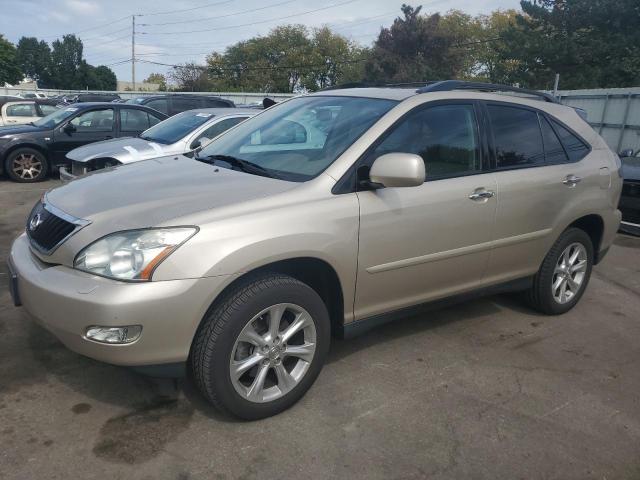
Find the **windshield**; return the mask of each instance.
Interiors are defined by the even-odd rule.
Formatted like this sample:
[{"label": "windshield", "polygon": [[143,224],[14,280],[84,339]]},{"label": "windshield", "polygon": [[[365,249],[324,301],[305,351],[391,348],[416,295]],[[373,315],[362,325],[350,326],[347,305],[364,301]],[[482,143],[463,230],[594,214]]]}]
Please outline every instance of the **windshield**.
[{"label": "windshield", "polygon": [[398,102],[392,100],[348,97],[309,96],[296,98],[270,108],[264,112],[240,124],[232,130],[209,143],[198,155],[202,158],[220,156],[232,157],[258,166],[279,178],[294,181],[306,181],[316,176],[325,169],[372,125]]},{"label": "windshield", "polygon": [[143,139],[165,144],[172,144],[180,140],[193,131],[215,116],[211,113],[188,111],[176,115],[157,124],[143,132],[140,136]]},{"label": "windshield", "polygon": [[56,111],[34,122],[33,121],[33,125],[40,127],[52,128],[56,126],[75,113],[79,109],[72,107],[67,107]]}]

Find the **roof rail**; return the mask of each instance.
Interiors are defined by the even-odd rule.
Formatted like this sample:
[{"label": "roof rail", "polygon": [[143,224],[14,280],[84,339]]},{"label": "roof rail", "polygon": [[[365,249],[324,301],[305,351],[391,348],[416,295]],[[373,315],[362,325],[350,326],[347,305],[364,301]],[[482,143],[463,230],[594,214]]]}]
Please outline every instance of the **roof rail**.
[{"label": "roof rail", "polygon": [[475,90],[489,92],[513,92],[538,97],[548,102],[555,103],[560,103],[553,95],[544,92],[505,85],[479,82],[475,82],[456,80],[445,80],[428,84],[416,90],[416,93],[422,93],[437,92],[457,90]]},{"label": "roof rail", "polygon": [[327,87],[322,88],[320,91],[334,90],[338,89],[357,88],[407,88],[420,87],[426,85],[424,84],[430,82],[420,81],[418,82],[392,83],[376,82],[352,82],[334,85]]}]

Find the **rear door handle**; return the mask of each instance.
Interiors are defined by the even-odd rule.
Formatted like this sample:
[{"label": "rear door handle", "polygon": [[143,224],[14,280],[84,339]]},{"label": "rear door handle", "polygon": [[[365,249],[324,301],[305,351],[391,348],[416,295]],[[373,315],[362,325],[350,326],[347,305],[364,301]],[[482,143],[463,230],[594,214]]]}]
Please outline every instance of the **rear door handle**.
[{"label": "rear door handle", "polygon": [[572,175],[567,175],[563,181],[563,184],[569,187],[574,187],[582,180],[581,177],[576,176],[571,174]]},{"label": "rear door handle", "polygon": [[470,194],[468,198],[475,201],[481,201],[486,200],[495,196],[495,192],[481,188],[475,190],[472,194]]}]

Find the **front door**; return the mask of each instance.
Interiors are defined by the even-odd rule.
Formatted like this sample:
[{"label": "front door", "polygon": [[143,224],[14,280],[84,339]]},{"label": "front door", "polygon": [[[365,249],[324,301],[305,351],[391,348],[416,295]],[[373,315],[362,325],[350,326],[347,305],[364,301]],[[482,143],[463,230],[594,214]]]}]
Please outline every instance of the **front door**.
[{"label": "front door", "polygon": [[476,108],[473,102],[427,104],[410,112],[393,127],[367,155],[364,166],[371,165],[376,158],[386,153],[401,152],[418,154],[424,159],[427,179],[421,186],[358,192],[360,207],[360,228],[357,283],[354,314],[358,319],[466,291],[482,285],[488,257],[496,208],[496,184],[493,172],[484,174]]},{"label": "front door", "polygon": [[79,113],[68,121],[55,129],[52,149],[54,153],[56,164],[65,163],[65,154],[73,149],[86,144],[108,139],[115,137],[115,129],[114,108],[97,108]]}]

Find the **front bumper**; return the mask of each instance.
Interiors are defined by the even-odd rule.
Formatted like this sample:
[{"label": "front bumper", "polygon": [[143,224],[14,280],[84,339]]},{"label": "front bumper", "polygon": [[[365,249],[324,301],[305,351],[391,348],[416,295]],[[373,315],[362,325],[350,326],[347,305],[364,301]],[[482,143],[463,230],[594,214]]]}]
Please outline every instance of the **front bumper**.
[{"label": "front bumper", "polygon": [[[213,300],[231,280],[230,276],[137,283],[127,283],[94,276],[65,266],[44,264],[31,253],[28,238],[24,234],[17,238],[12,246],[9,259],[13,270],[17,275],[17,288],[20,300],[26,311],[70,349],[83,355],[112,364],[130,366],[156,365],[183,362],[187,360],[193,338],[200,322]],[[86,327],[93,325],[108,326],[142,325],[142,335],[134,343],[118,345],[100,343],[84,338]]]},{"label": "front bumper", "polygon": [[65,183],[74,179],[78,177],[74,175],[68,170],[66,166],[60,166],[59,169],[60,180]]}]

